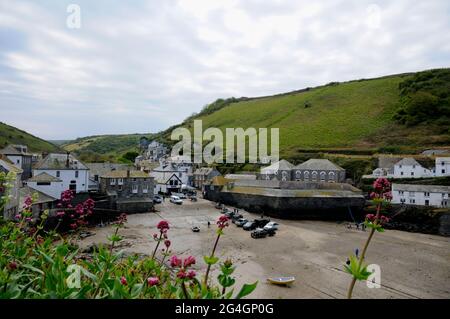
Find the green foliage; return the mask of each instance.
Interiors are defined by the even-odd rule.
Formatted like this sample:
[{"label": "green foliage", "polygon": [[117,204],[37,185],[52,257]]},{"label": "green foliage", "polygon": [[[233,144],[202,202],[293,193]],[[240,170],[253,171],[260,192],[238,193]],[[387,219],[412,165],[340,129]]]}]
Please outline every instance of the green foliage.
[{"label": "green foliage", "polygon": [[353,255],[349,257],[349,264],[345,266],[345,271],[350,274],[355,278],[358,280],[367,280],[367,279],[371,274],[372,273],[367,271],[367,266],[362,264],[356,256]]},{"label": "green foliage", "polygon": [[131,162],[134,162],[135,158],[140,154],[138,152],[131,151],[127,152],[121,157]]},{"label": "green foliage", "polygon": [[53,152],[59,150],[58,146],[54,145],[49,142],[39,138],[19,129],[1,122],[0,123],[0,149],[10,144],[16,144],[27,145],[30,151],[35,152]]},{"label": "green foliage", "polygon": [[[401,94],[401,103],[402,107],[398,110],[394,117],[395,120],[402,124],[405,124],[409,126],[416,125],[423,122],[432,122],[440,120],[443,117],[448,118],[450,115],[450,69],[436,69],[417,73],[412,77],[400,83],[399,87]],[[444,118],[444,124],[448,122]],[[438,123],[442,124],[442,120]]]}]

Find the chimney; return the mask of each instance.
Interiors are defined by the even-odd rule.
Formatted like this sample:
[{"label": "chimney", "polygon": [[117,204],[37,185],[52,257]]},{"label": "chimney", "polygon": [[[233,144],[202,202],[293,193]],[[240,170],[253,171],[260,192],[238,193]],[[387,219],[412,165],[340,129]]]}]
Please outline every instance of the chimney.
[{"label": "chimney", "polygon": [[130,171],[131,170],[127,169],[127,178],[130,178]]},{"label": "chimney", "polygon": [[67,152],[66,163],[66,168],[69,168],[70,165],[68,164],[70,164],[69,159],[70,152]]}]

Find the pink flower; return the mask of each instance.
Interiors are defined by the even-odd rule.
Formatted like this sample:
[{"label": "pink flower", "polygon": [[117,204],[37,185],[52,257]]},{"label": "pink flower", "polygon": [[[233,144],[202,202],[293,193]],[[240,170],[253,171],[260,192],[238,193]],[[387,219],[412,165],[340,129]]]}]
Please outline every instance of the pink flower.
[{"label": "pink flower", "polygon": [[32,204],[32,198],[29,196],[27,196],[24,202],[24,203],[26,207],[30,207]]},{"label": "pink flower", "polygon": [[191,256],[187,257],[184,261],[184,268],[187,268],[196,263],[195,257]]},{"label": "pink flower", "polygon": [[71,225],[70,223],[70,228],[74,230],[77,229],[78,225],[76,223],[72,223]]},{"label": "pink flower", "polygon": [[376,191],[381,192],[390,188],[390,182],[385,178],[379,178],[373,182],[373,187]]},{"label": "pink flower", "polygon": [[64,211],[60,211],[56,213],[56,216],[58,217],[62,217],[66,214],[65,213]]},{"label": "pink flower", "polygon": [[126,278],[122,276],[120,279],[121,284],[125,286],[127,285],[127,279]]},{"label": "pink flower", "polygon": [[187,274],[187,276],[189,279],[193,279],[196,275],[196,272],[194,270],[190,270]]},{"label": "pink flower", "polygon": [[221,215],[218,220],[217,223],[218,227],[221,229],[223,229],[229,225],[228,221],[228,217],[224,215]]},{"label": "pink flower", "polygon": [[155,233],[154,235],[153,233],[153,237],[156,241],[158,238],[158,234]]},{"label": "pink flower", "polygon": [[84,208],[82,204],[77,204],[75,208],[75,212],[80,215],[83,214],[84,210]]},{"label": "pink flower", "polygon": [[158,223],[157,227],[161,232],[165,232],[164,231],[169,229],[169,223],[167,221],[163,220]]},{"label": "pink flower", "polygon": [[151,287],[159,284],[160,282],[159,278],[157,277],[149,277],[147,280],[148,285]]},{"label": "pink flower", "polygon": [[171,244],[171,241],[170,240],[166,240],[165,239],[164,244],[166,247],[167,248],[169,248]]},{"label": "pink flower", "polygon": [[16,270],[18,267],[17,263],[13,261],[8,264],[8,268],[11,270]]},{"label": "pink flower", "polygon": [[182,263],[182,259],[179,258],[175,255],[174,255],[169,259],[171,267],[181,267]]},{"label": "pink flower", "polygon": [[18,214],[16,215],[15,216],[16,219],[21,219],[22,215],[21,217],[21,214]]},{"label": "pink flower", "polygon": [[185,279],[187,276],[186,272],[182,269],[177,273],[177,277],[181,279]]}]

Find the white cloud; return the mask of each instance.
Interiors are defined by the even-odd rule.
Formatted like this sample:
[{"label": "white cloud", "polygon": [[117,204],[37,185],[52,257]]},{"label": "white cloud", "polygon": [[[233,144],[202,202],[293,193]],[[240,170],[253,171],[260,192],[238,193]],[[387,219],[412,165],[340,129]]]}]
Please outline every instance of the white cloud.
[{"label": "white cloud", "polygon": [[95,134],[121,132],[154,132],[176,123],[208,103],[220,97],[267,95],[337,81],[448,66],[450,61],[450,3],[445,0],[418,3],[411,0],[383,1],[360,1],[324,0],[319,2],[290,0],[199,0],[137,1],[132,4],[80,0],[82,29],[68,29],[65,25],[67,15],[66,8],[70,1],[46,2],[0,0],[0,102],[1,120],[46,138],[64,138]]}]

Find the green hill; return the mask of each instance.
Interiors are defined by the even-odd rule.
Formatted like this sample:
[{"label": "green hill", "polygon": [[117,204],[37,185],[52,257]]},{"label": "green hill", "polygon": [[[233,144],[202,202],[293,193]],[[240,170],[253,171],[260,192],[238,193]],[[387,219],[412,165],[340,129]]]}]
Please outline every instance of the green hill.
[{"label": "green hill", "polygon": [[61,145],[67,151],[73,152],[78,155],[81,160],[89,162],[108,161],[113,161],[122,160],[123,155],[128,152],[137,152],[138,150],[139,139],[143,136],[150,138],[152,134],[125,134],[121,135],[101,135],[84,137],[71,141],[66,142]]},{"label": "green hill", "polygon": [[29,151],[34,152],[44,152],[42,151],[50,152],[60,150],[57,146],[49,142],[32,135],[24,131],[4,123],[0,122],[0,148],[2,148],[9,144],[19,144],[28,146]]},{"label": "green hill", "polygon": [[[318,150],[319,151],[338,150],[349,153],[356,152],[360,153],[391,152],[403,153],[414,152],[433,146],[450,144],[450,113],[446,113],[447,107],[437,108],[433,116],[428,116],[426,112],[415,114],[418,119],[411,125],[405,125],[403,118],[406,97],[405,86],[413,93],[425,91],[429,94],[440,94],[440,105],[444,104],[450,95],[449,82],[444,81],[450,76],[450,69],[441,69],[414,73],[396,75],[373,79],[365,79],[341,83],[335,82],[322,86],[268,97],[219,100],[205,107],[200,113],[185,120],[181,125],[192,129],[192,120],[197,119],[203,120],[203,130],[209,127],[219,127],[223,132],[226,127],[261,128],[279,127],[280,131],[280,147],[281,155],[290,158],[301,152]],[[165,141],[169,139],[172,128],[159,134]]]}]

